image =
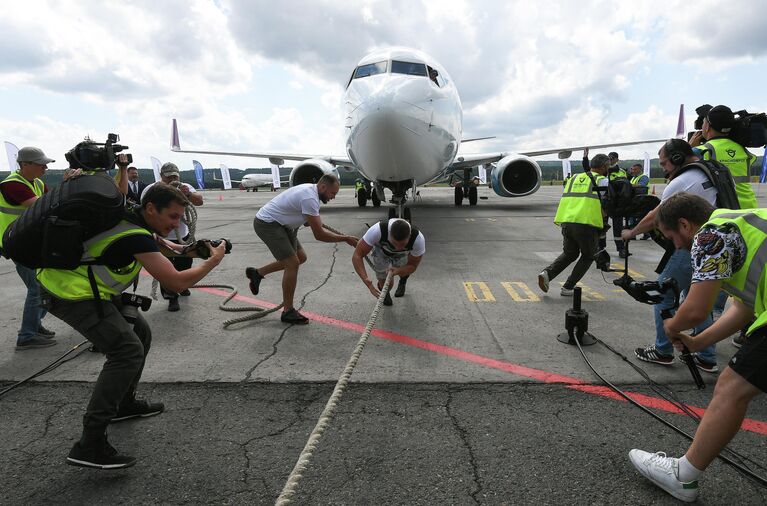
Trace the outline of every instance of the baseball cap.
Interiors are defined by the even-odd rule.
[[[21,162],[34,163],[44,165],[54,162],[56,161],[47,157],[41,149],[34,147],[23,147],[18,151],[17,162]]]
[[[180,178],[179,168],[172,162],[167,162],[161,166],[160,171],[161,176],[170,176],[175,175]]]
[[[732,111],[729,107],[722,105],[717,105],[709,111],[706,117],[711,127],[715,130],[722,133],[729,133],[734,125],[735,121],[734,115]]]

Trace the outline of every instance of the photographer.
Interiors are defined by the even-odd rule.
[[[576,265],[560,291],[561,296],[571,296],[576,284],[583,277],[594,260],[600,233],[603,227],[603,215],[600,198],[594,186],[605,186],[609,183],[606,175],[609,164],[608,156],[599,153],[590,161],[591,171],[575,175],[567,182],[555,216],[555,224],[561,225],[563,240],[563,251],[556,260],[538,274],[538,285],[543,292],[548,292],[550,281],[577,259]]]
[[[135,398],[136,389],[151,343],[151,330],[135,307],[125,308],[121,293],[135,283],[142,267],[163,284],[175,291],[182,291],[198,282],[219,264],[225,253],[226,243],[210,249],[210,257],[195,267],[179,273],[167,258],[161,254],[153,235],[166,236],[177,226],[188,202],[181,192],[167,185],[158,183],[145,193],[141,208],[127,215],[119,224],[85,243],[86,253],[101,261],[92,267],[83,265],[73,270],[43,268],[38,271],[38,279],[45,292],[44,300],[49,312],[73,327],[106,354],[106,361],[97,381],[83,420],[82,438],[73,446],[67,459],[67,464],[104,469],[124,468],[135,464],[135,459],[117,452],[107,441],[106,430],[109,423],[137,417],[146,417],[161,413],[165,407],[160,403],[152,403]],[[126,309],[132,309],[133,324],[128,323]]]
[[[736,123],[735,116],[729,107],[722,105],[718,105],[712,108],[704,106],[696,110],[706,114],[702,120],[701,130],[694,133],[690,141],[691,147],[702,146],[696,150],[702,160],[715,160],[728,167],[736,184],[736,190],[741,209],[752,209],[758,207],[756,197],[750,182],[749,169],[757,157],[735,141],[729,138]]]
[[[743,420],[750,401],[760,393],[767,391],[767,293],[763,278],[764,263],[755,256],[749,256],[749,252],[760,251],[767,236],[767,210],[715,210],[707,200],[687,193],[679,193],[664,201],[658,208],[656,219],[661,232],[673,241],[677,248],[692,252],[694,270],[689,293],[673,318],[665,320],[664,328],[678,350],[685,344],[691,351],[704,349],[724,339],[756,318],[748,329],[746,343],[732,358],[718,379],[714,392],[689,449],[681,459],[666,457],[665,453],[652,453],[634,449],[629,454],[630,460],[643,475],[674,496],[685,501],[694,501],[698,495],[698,478],[737,433]],[[706,320],[721,288],[734,297],[734,304],[709,328],[693,337],[680,333]]]
[[[714,206],[717,198],[717,189],[712,185],[704,172],[697,168],[686,166],[698,160],[691,147],[686,141],[679,139],[669,139],[659,151],[659,162],[669,182],[662,194],[661,202],[665,202],[674,194],[685,192],[699,196]],[[674,361],[673,346],[664,331],[661,313],[665,310],[673,308],[673,295],[667,292],[662,303],[653,306],[656,331],[655,343],[644,348],[636,348],[635,353],[637,358],[643,361],[663,365],[672,365]],[[658,278],[658,282],[668,278],[674,278],[683,294],[689,289],[692,276],[691,256],[688,250],[677,249],[669,258]],[[622,231],[622,238],[627,241],[640,234],[652,231],[655,227],[655,220],[660,208],[658,207],[648,213],[635,227]],[[711,373],[717,372],[715,349],[712,344],[693,357],[699,369]],[[699,332],[712,324],[709,316],[695,329]]]

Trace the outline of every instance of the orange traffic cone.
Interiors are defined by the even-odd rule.
[[[223,195],[221,194],[219,194],[219,198],[218,199],[219,201],[223,201]]]

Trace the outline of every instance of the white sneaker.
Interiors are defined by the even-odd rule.
[[[678,478],[678,459],[667,457],[664,452],[651,453],[637,449],[632,449],[629,453],[629,457],[633,465],[642,475],[667,492],[679,500],[686,502],[694,502],[697,498],[699,493],[697,480],[689,482],[681,482]]]
[[[540,289],[545,293],[547,293],[549,289],[549,280],[550,282],[548,272],[545,270],[538,274],[538,284]]]
[[[560,293],[561,296],[573,296],[574,292],[574,289],[573,289],[562,287]]]

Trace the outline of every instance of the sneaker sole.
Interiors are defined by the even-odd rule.
[[[112,419],[110,423],[115,423],[136,418],[146,418],[159,415],[165,411],[163,410],[150,413],[139,414],[123,416],[124,417],[116,417]]]
[[[541,290],[545,293],[548,293],[549,287],[545,282],[545,280],[540,274],[538,277],[538,285]]]
[[[132,467],[136,462],[135,458],[133,461],[127,463],[113,464],[99,464],[87,461],[80,460],[69,457],[67,457],[66,462],[69,465],[96,469],[107,470],[113,470],[125,468]]]
[[[254,277],[256,277],[257,269],[252,267],[248,267],[245,272],[246,276],[249,280],[249,288],[254,295],[258,295],[259,287],[254,286]]]
[[[15,348],[16,350],[21,351],[29,349],[35,349],[44,348],[56,345],[58,341],[49,341],[49,342],[42,344],[29,345],[21,346],[17,345]]]
[[[658,361],[639,356],[639,355],[635,353],[636,358],[643,362],[652,363],[656,364],[661,365],[671,366],[674,365],[674,358],[669,361]]]
[[[671,490],[664,484],[655,480],[646,471],[646,466],[641,462],[635,461],[633,454],[629,451],[629,457],[636,470],[645,478],[652,483],[679,500],[686,502],[694,502],[697,498],[697,494],[692,497],[687,497],[678,495],[675,490]]]

